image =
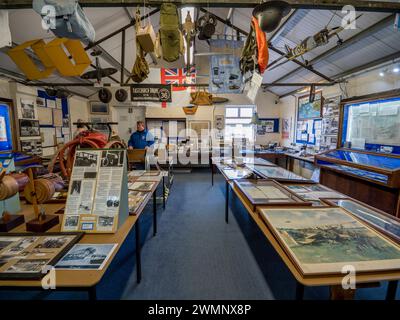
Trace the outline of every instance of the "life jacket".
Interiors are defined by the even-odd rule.
[[[173,3],[165,3],[161,5],[160,14],[160,27],[159,31],[157,35],[156,43],[156,47],[155,51],[158,58],[162,56],[165,61],[172,62],[178,60],[180,55],[184,51],[183,44],[183,39],[182,34],[179,28],[180,24],[177,8]]]
[[[263,74],[267,67],[269,59],[269,54],[267,38],[266,37],[266,33],[262,31],[259,25],[257,18],[253,17],[252,18],[252,23],[254,27],[257,45],[258,50],[257,52],[258,66],[260,74]]]

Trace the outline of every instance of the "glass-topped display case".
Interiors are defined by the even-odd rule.
[[[333,170],[340,171],[347,174],[388,186],[394,188],[400,188],[400,157],[392,154],[373,153],[365,151],[345,149],[335,149],[316,156],[316,164],[320,166],[331,168]]]
[[[370,205],[393,215],[400,216],[400,93],[400,89],[389,92],[342,100],[340,107],[339,136],[336,149],[327,151],[315,156],[315,164],[320,167],[320,183]]]

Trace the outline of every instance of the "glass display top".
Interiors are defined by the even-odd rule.
[[[341,160],[344,160],[356,164],[363,165],[385,169],[389,170],[393,170],[400,169],[400,158],[395,158],[378,155],[369,154],[361,153],[353,151],[341,150],[334,150],[330,152],[323,155],[324,156]]]

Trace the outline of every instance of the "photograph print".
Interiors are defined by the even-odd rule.
[[[86,269],[101,270],[104,266],[114,250],[118,244],[77,244],[54,266],[59,269]]]
[[[344,265],[353,265],[358,272],[371,272],[383,270],[400,270],[400,247],[353,217],[342,208],[327,208],[293,209],[259,209],[261,216],[273,232],[284,249],[289,255],[304,275],[329,274],[340,274]]]
[[[20,136],[23,137],[27,137],[40,136],[40,132],[39,121],[35,120],[24,120],[20,119],[19,121],[20,129]]]
[[[101,166],[102,167],[121,167],[123,166],[125,153],[124,150],[104,150],[106,151],[102,151]]]
[[[71,236],[54,236],[50,237],[46,237],[43,241],[43,242],[39,244],[34,248],[39,249],[59,249],[61,248],[73,239],[73,237]]]
[[[38,273],[42,271],[49,261],[48,259],[21,259],[4,271],[6,273]]]
[[[80,194],[81,190],[82,181],[80,180],[73,180],[71,184],[70,196],[71,195],[76,196]]]
[[[35,111],[34,102],[32,101],[25,100],[21,100],[21,115],[23,119],[35,119]]]
[[[80,167],[97,167],[98,155],[97,153],[81,151],[77,151],[75,157],[75,164],[73,165]]]

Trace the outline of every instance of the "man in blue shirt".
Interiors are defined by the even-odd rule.
[[[138,149],[146,149],[149,147],[154,144],[154,139],[152,134],[148,132],[145,128],[145,125],[143,121],[138,121],[137,124],[137,131],[132,134],[128,142],[128,148],[129,150]]]

